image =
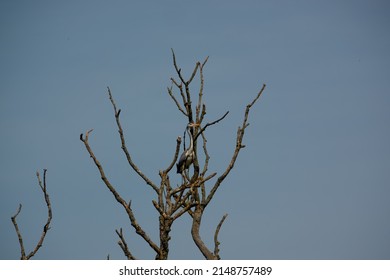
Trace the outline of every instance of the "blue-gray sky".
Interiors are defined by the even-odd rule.
[[[111,105],[105,87],[110,86],[119,107],[129,149],[138,165],[151,179],[158,181],[158,170],[165,168],[172,158],[177,136],[181,135],[187,122],[169,98],[166,89],[174,72],[169,48],[174,48],[184,75],[190,74],[196,62],[210,56],[205,71],[205,101],[208,107],[207,120],[212,120],[229,110],[228,118],[208,131],[208,146],[211,156],[210,171],[223,172],[234,150],[236,129],[241,124],[245,106],[256,94],[264,82],[268,88],[252,110],[242,152],[233,171],[218,192],[205,214],[201,232],[207,245],[211,245],[215,227],[224,213],[229,215],[220,233],[221,257],[227,259],[390,259],[390,125],[390,32],[390,6],[388,1],[362,1],[8,1],[0,1],[0,128],[1,134],[0,157],[1,193],[0,214],[0,259],[17,259],[19,255],[18,241],[10,219],[21,202],[23,208],[18,220],[28,250],[35,246],[46,218],[46,208],[35,178],[36,170],[48,169],[47,181],[53,207],[53,223],[37,259],[104,259],[108,253],[114,260],[123,258],[115,233],[116,228],[123,227],[129,246],[137,258],[154,258],[154,253],[134,232],[124,212],[101,181],[97,171],[79,139],[79,134],[94,127],[90,143],[112,182],[126,199],[131,199],[139,222],[157,243],[158,236],[156,212],[151,203],[154,194],[129,168],[121,151]],[[173,226],[170,257],[174,259],[202,259],[190,236],[189,217],[185,218]],[[181,178],[171,173],[171,179],[178,184]]]

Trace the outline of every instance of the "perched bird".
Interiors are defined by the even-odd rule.
[[[193,162],[195,154],[194,155],[193,142],[193,137],[189,128],[194,127],[199,125],[195,123],[189,123],[186,128],[187,132],[189,135],[190,139],[190,143],[188,149],[185,150],[180,157],[180,158],[177,164],[176,163],[177,169],[177,173],[179,173],[183,174],[184,171],[188,169]]]

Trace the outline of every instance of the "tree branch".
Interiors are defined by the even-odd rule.
[[[217,258],[213,253],[213,252],[209,250],[205,244],[200,236],[200,228],[203,212],[204,214],[204,206],[200,205],[197,205],[192,213],[191,218],[192,216],[192,221],[191,234],[194,241],[198,248],[206,259],[209,260],[216,260]]]
[[[218,258],[216,259],[220,259],[219,251],[219,247],[220,243],[218,240],[218,238],[219,232],[225,220],[228,215],[229,214],[225,214],[222,218],[217,227],[214,236],[214,255]]]
[[[196,135],[194,138],[194,143],[200,134],[201,135],[204,131],[205,131],[207,127],[215,124],[222,120],[228,115],[229,111],[227,111],[223,116],[215,121],[211,122],[212,123],[207,123]]]
[[[183,110],[181,106],[173,94],[172,90],[172,86],[171,88],[168,87],[167,89],[168,93],[175,103],[179,111],[181,111],[186,117],[187,115],[187,113]]]
[[[136,258],[132,255],[130,251],[123,235],[122,227],[121,229],[120,227],[120,231],[116,230],[115,231],[120,239],[118,242],[118,244],[129,261],[130,260],[135,260]]]
[[[186,106],[187,102],[185,95],[184,96],[183,85],[182,87],[183,83],[181,81],[180,85],[174,78],[171,78],[172,83],[175,84],[176,87],[179,88],[180,94],[182,98],[183,105]],[[188,117],[187,113],[183,110],[184,114]],[[173,93],[172,94],[173,96]]]
[[[173,49],[171,48],[173,59],[174,66],[177,73],[179,77],[182,82],[182,83],[186,84],[186,82],[183,77],[181,73],[181,69],[177,66],[175,54]]]
[[[201,65],[199,64],[201,63],[197,62],[195,67],[191,76],[187,82],[188,84],[192,82],[192,81],[195,76],[199,66]]]
[[[163,171],[164,173],[168,174],[173,167],[175,163],[177,160],[179,154],[181,142],[181,137],[178,137],[176,141],[177,142],[176,147],[176,148],[173,160],[172,161],[168,167],[168,168]]]
[[[203,149],[205,156],[205,160],[203,168],[201,175],[201,176],[205,176],[206,173],[208,169],[208,165],[210,158],[210,156],[207,149],[207,140],[203,132],[200,134],[202,135],[203,145]]]
[[[145,181],[147,185],[151,186],[155,191],[157,194],[158,192],[158,187],[145,175],[142,172],[135,163],[134,163],[126,146],[124,136],[119,117],[121,110],[117,110],[116,105],[113,98],[109,87],[107,87],[108,89],[109,98],[113,106],[116,121],[118,129],[118,132],[120,136],[122,146],[121,147],[125,154],[128,162],[135,172]]]
[[[211,190],[206,200],[206,205],[210,202],[214,195],[217,190],[222,182],[230,172],[233,168],[236,161],[241,148],[243,148],[242,141],[244,136],[245,130],[249,124],[247,122],[249,114],[251,108],[259,98],[265,89],[266,85],[264,83],[262,87],[252,102],[246,106],[245,114],[244,115],[244,119],[241,127],[238,128],[237,133],[236,143],[236,147],[230,162],[224,173],[218,178],[215,184]]]
[[[42,246],[47,233],[50,228],[50,224],[52,219],[52,212],[50,200],[49,196],[47,192],[46,181],[46,175],[47,169],[44,169],[44,180],[42,185],[42,183],[39,172],[37,171],[36,175],[38,180],[38,183],[44,195],[45,200],[48,211],[48,217],[45,225],[44,225],[42,233],[40,238],[38,242],[33,251],[32,251],[27,255],[26,255],[22,236],[17,223],[16,219],[19,214],[20,213],[22,208],[22,204],[19,204],[19,207],[16,214],[15,215],[11,217],[12,222],[15,228],[18,238],[21,251],[21,260],[27,260],[33,257],[38,251]]]
[[[199,69],[200,77],[200,87],[198,97],[198,103],[196,107],[196,121],[197,123],[201,123],[202,118],[200,115],[200,108],[203,107],[204,109],[204,106],[202,106],[202,101],[204,84],[203,69],[203,68],[208,60],[209,56],[208,55],[202,64],[198,63],[200,65]],[[202,114],[204,112],[202,115],[202,117],[205,113],[205,110],[202,110]]]
[[[93,160],[100,173],[102,181],[104,182],[106,186],[114,196],[118,203],[122,205],[127,213],[130,220],[131,224],[136,231],[136,233],[142,237],[149,245],[151,248],[157,252],[159,252],[159,248],[150,238],[138,223],[135,217],[131,208],[131,202],[127,203],[119,194],[114,187],[107,178],[103,168],[99,161],[98,161],[91,148],[88,141],[89,135],[92,131],[92,129],[86,133],[85,138],[83,138],[83,134],[80,135],[80,139],[84,144],[90,156]]]
[[[16,220],[17,217],[21,211],[22,207],[22,204],[19,204],[19,207],[15,215],[11,217],[12,222],[14,226],[16,233],[18,237],[21,253],[21,260],[25,260],[27,259],[26,256],[23,241],[22,235],[21,234],[17,223]]]

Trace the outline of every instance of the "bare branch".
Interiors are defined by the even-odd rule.
[[[125,201],[119,194],[109,181],[106,176],[103,168],[99,161],[98,161],[91,148],[88,141],[89,139],[89,134],[94,130],[90,129],[86,134],[84,139],[81,136],[81,140],[84,144],[90,156],[93,160],[101,176],[102,181],[104,182],[107,187],[111,192],[119,203],[125,207],[127,207],[127,205]]]
[[[217,227],[214,236],[214,255],[218,258],[216,259],[220,259],[219,253],[219,249],[220,241],[219,243],[218,238],[219,232],[225,220],[228,215],[229,214],[225,214],[222,218]]]
[[[208,60],[209,57],[207,56],[205,60],[200,66],[200,71],[199,69],[200,75],[200,87],[198,97],[198,103],[196,107],[196,122],[201,123],[200,110],[201,107],[205,108],[204,104],[202,107],[202,101],[204,84],[203,69],[204,66]],[[202,110],[202,116],[204,116],[205,112],[205,110]],[[198,64],[200,64],[199,61]]]
[[[210,158],[210,156],[207,149],[207,140],[203,132],[200,134],[202,135],[203,145],[203,149],[205,156],[205,160],[203,170],[201,174],[201,176],[204,176],[206,173],[208,169],[208,165]]]
[[[118,244],[129,261],[130,260],[135,260],[136,258],[132,255],[130,251],[123,235],[122,227],[121,229],[120,227],[120,231],[116,230],[115,231],[120,239],[118,242]]]
[[[20,213],[22,208],[22,204],[19,204],[19,207],[16,214],[15,215],[11,217],[12,222],[15,228],[18,238],[21,251],[21,260],[27,260],[33,257],[38,251],[41,248],[45,238],[48,230],[50,229],[50,225],[52,218],[52,212],[50,200],[49,196],[47,192],[46,181],[46,175],[47,169],[44,169],[44,176],[43,185],[38,171],[36,174],[38,181],[38,183],[44,195],[45,200],[48,211],[48,217],[45,225],[44,225],[42,233],[40,238],[38,242],[33,251],[32,251],[27,255],[26,255],[22,236],[17,223],[16,219],[19,214]]]
[[[38,243],[34,250],[27,256],[27,260],[34,256],[37,251],[39,250],[42,245],[45,238],[47,232],[50,228],[50,224],[52,219],[52,212],[50,200],[49,196],[47,192],[46,181],[46,175],[47,169],[44,169],[43,183],[43,187],[41,181],[39,172],[36,173],[39,184],[43,192],[48,211],[48,216],[46,224],[44,226],[42,234]]]
[[[192,213],[191,218],[192,216],[192,221],[191,234],[194,241],[198,248],[206,259],[209,260],[216,260],[217,258],[213,253],[213,252],[209,250],[205,244],[200,236],[200,228],[203,212],[204,214],[204,206],[200,205],[197,205]]]
[[[201,65],[199,64],[201,63],[197,62],[192,74],[190,78],[187,82],[188,84],[192,82],[192,81],[195,76],[199,66]]]
[[[173,160],[172,161],[168,167],[168,168],[163,171],[163,172],[167,174],[172,169],[174,165],[177,160],[179,154],[181,142],[181,137],[178,137],[176,141],[177,142],[176,147],[176,148]]]
[[[245,130],[248,125],[247,121],[248,119],[250,109],[255,103],[259,98],[261,94],[265,88],[264,84],[262,88],[259,92],[255,98],[246,108],[243,122],[242,127],[239,127],[237,132],[236,147],[229,165],[228,166],[223,174],[219,177],[205,200],[202,199],[202,203],[198,204],[193,211],[189,210],[188,211],[192,218],[192,226],[191,231],[192,237],[195,243],[199,249],[206,259],[219,259],[219,245],[218,236],[220,228],[226,217],[224,216],[221,221],[216,230],[214,237],[214,253],[207,248],[202,239],[200,235],[200,227],[203,214],[206,207],[213,197],[219,186],[229,173],[233,167],[238,155],[241,148],[243,148],[242,142]],[[210,123],[200,130],[196,136],[203,135],[203,132],[207,126],[214,124]],[[222,118],[216,121],[216,122],[224,118],[228,114],[226,113]],[[202,195],[205,195],[204,189],[202,189]],[[207,151],[206,154],[207,157]]]
[[[173,84],[175,84],[176,87],[180,88],[181,87],[181,83],[180,85],[172,76],[170,79],[171,80]]]
[[[17,224],[16,219],[19,214],[20,213],[22,208],[22,204],[19,204],[19,207],[16,214],[15,215],[11,217],[12,222],[15,228],[15,230],[17,234],[19,242],[21,253],[21,260],[26,260],[26,256],[23,241],[23,239]]]
[[[134,163],[126,146],[124,136],[119,117],[120,111],[117,110],[116,105],[113,98],[109,87],[107,87],[108,89],[109,98],[113,106],[115,114],[115,117],[118,129],[118,132],[120,136],[122,146],[121,147],[125,154],[128,162],[135,172],[145,181],[147,185],[151,186],[155,191],[157,194],[158,192],[158,187],[145,175],[142,172],[135,163]]]
[[[183,83],[180,83],[180,84],[173,78],[171,78],[172,83],[175,84],[176,87],[179,88],[180,94],[182,98],[182,103],[183,101],[184,106],[186,106],[187,102],[186,98],[184,94],[183,87]],[[187,116],[187,113],[184,114]]]
[[[205,131],[207,127],[215,124],[222,120],[228,115],[229,111],[227,111],[223,116],[215,121],[211,122],[212,123],[207,123],[196,135],[194,138],[194,141],[196,141],[196,140],[200,134],[201,134]]]
[[[165,212],[164,211],[160,206],[155,200],[152,200],[152,203],[157,211],[158,211],[161,216],[164,216]]]
[[[185,206],[183,202],[182,204],[184,207],[171,218],[174,220],[176,220],[177,219],[193,207],[196,206],[196,203],[187,203]],[[190,195],[189,193],[188,196]]]
[[[191,76],[189,80],[187,81],[186,82],[181,73],[181,69],[177,66],[175,53],[174,53],[173,49],[171,49],[173,58],[173,63],[176,71],[182,83],[185,87],[185,96],[183,90],[182,85],[179,85],[180,91],[183,99],[183,103],[185,107],[187,112],[186,115],[188,118],[188,122],[193,123],[193,117],[191,101],[191,95],[189,85],[192,81],[195,75],[200,64],[199,62],[197,63]],[[177,84],[177,82],[174,83]]]
[[[176,60],[175,54],[173,49],[171,48],[173,59],[174,66],[177,73],[179,77],[182,82],[182,83],[186,84],[186,83],[183,77],[182,78],[181,69],[179,69],[177,65]]]
[[[258,93],[257,95],[251,103],[246,106],[243,123],[241,127],[238,128],[237,133],[236,143],[236,147],[230,162],[224,173],[218,178],[215,184],[211,190],[206,200],[206,205],[208,204],[213,197],[218,188],[222,182],[230,172],[233,168],[241,148],[243,148],[242,142],[244,135],[245,129],[247,128],[248,124],[247,122],[250,110],[250,109],[255,103],[263,92],[266,86],[264,83],[261,89]]]
[[[168,93],[175,103],[179,111],[181,111],[186,117],[187,115],[187,113],[183,110],[181,106],[173,94],[172,90],[173,89],[168,87],[167,89]]]
[[[171,189],[170,195],[173,195],[177,193],[185,190],[191,188],[192,184],[183,183],[183,184],[176,188],[172,190]]]
[[[85,139],[81,135],[80,139],[84,144],[90,156],[93,160],[100,173],[102,181],[104,182],[106,186],[114,196],[117,201],[122,205],[127,213],[130,220],[131,224],[135,229],[137,234],[141,236],[149,245],[153,249],[157,252],[160,251],[158,247],[150,238],[138,223],[135,217],[131,208],[131,202],[127,203],[119,194],[114,187],[107,178],[103,168],[99,161],[98,161],[91,148],[88,141],[89,133],[93,130],[89,130],[86,134]]]
[[[195,181],[189,184],[183,184],[180,186],[172,190],[170,194],[171,195],[175,194],[181,191],[195,187],[201,184],[203,184],[207,181],[214,177],[217,173],[213,173],[204,178],[199,178]]]

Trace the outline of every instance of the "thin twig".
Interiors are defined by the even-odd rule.
[[[225,220],[228,215],[229,214],[225,214],[222,218],[217,227],[214,236],[214,255],[218,258],[216,259],[220,259],[219,252],[220,251],[219,249],[220,241],[219,243],[218,238],[219,232]]]
[[[200,87],[198,97],[198,103],[196,107],[196,121],[199,123],[201,123],[200,110],[201,107],[205,108],[202,106],[202,102],[204,83],[203,68],[208,60],[209,56],[207,56],[204,62],[200,65],[199,69],[200,77]],[[200,64],[199,61],[198,64]],[[203,114],[202,115],[203,117]]]
[[[203,145],[203,149],[205,156],[205,160],[203,170],[201,174],[201,176],[204,176],[206,173],[208,169],[209,159],[210,161],[210,156],[207,149],[207,140],[203,132],[200,134],[202,135]]]
[[[229,111],[227,111],[222,117],[210,123],[208,123],[198,132],[194,138],[194,143],[200,134],[201,135],[204,131],[205,131],[207,127],[215,124],[222,120],[228,115]]]
[[[182,98],[182,102],[186,108],[187,100],[184,93],[183,88],[183,84],[182,82],[179,84],[176,82],[174,78],[171,78],[171,80],[175,85],[178,89],[179,87],[180,94]],[[185,114],[187,116],[188,116],[186,112]]]
[[[177,142],[176,144],[176,148],[173,160],[172,161],[168,167],[163,172],[166,174],[168,174],[171,169],[172,169],[174,165],[177,160],[180,149],[181,141],[181,137],[178,137],[176,141]]]
[[[183,77],[181,73],[181,69],[179,69],[177,65],[176,60],[175,54],[173,49],[171,48],[173,59],[174,66],[177,73],[179,77],[182,82],[183,83],[185,84],[186,82]]]
[[[158,187],[144,174],[143,173],[133,161],[125,143],[124,135],[122,127],[120,122],[119,115],[121,111],[122,110],[117,110],[117,108],[109,87],[107,87],[108,89],[109,98],[113,106],[116,121],[118,129],[118,133],[119,133],[122,146],[121,147],[125,154],[128,162],[135,172],[145,181],[147,185],[151,186],[155,191],[157,194],[158,192]]]
[[[17,223],[16,220],[17,217],[21,211],[22,207],[22,204],[19,204],[19,207],[15,215],[11,217],[12,222],[15,228],[16,233],[18,237],[21,253],[21,260],[26,260],[26,256],[24,247],[22,235],[21,234]]]
[[[187,82],[188,84],[192,82],[192,81],[195,76],[199,66],[201,65],[199,64],[201,63],[197,62],[195,67],[191,76]]]
[[[186,117],[187,115],[187,114],[181,106],[178,101],[175,97],[172,91],[172,87],[170,88],[168,87],[167,89],[168,93],[175,103],[179,111],[181,111]]]
[[[202,135],[203,145],[203,150],[205,155],[205,159],[203,169],[200,175],[200,176],[204,177],[208,169],[209,159],[210,161],[210,156],[207,149],[207,140],[203,132],[200,134]],[[201,202],[204,203],[206,198],[206,193],[205,184],[203,184],[199,187],[201,187]],[[214,177],[216,174],[217,173],[214,173]]]

